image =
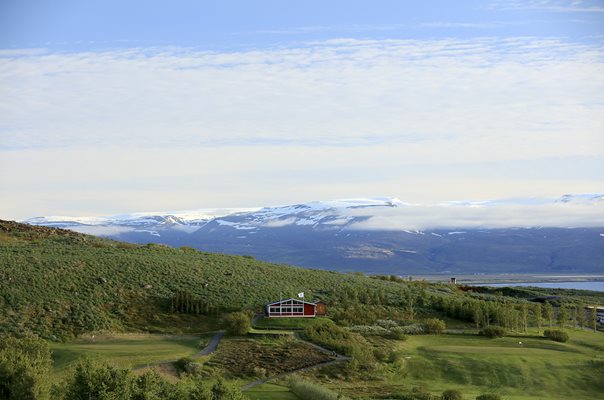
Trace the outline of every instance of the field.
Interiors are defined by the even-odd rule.
[[[507,400],[568,399],[591,399],[599,397],[604,389],[604,339],[600,333],[575,330],[569,330],[572,340],[568,343],[558,343],[535,336],[506,337],[497,339],[489,339],[476,335],[425,335],[411,336],[405,342],[382,339],[371,339],[375,347],[395,347],[400,353],[399,367],[385,373],[386,381],[376,382],[369,381],[345,382],[339,381],[335,384],[321,372],[310,374],[320,378],[324,384],[349,395],[384,396],[421,386],[436,394],[446,389],[458,389],[470,399],[481,393],[494,392],[501,394]]]
[[[246,392],[246,396],[247,396],[252,400],[300,400],[298,396],[291,392],[286,386],[282,385],[275,384],[269,383],[257,386]]]
[[[188,336],[168,336],[160,335],[129,334],[121,335],[88,337],[65,343],[52,343],[51,347],[53,363],[53,374],[55,378],[59,378],[65,374],[69,368],[81,357],[91,357],[105,360],[117,366],[131,368],[194,355],[200,350],[200,337]]]

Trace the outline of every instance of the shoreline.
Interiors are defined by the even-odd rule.
[[[472,275],[464,274],[460,275],[450,274],[441,274],[439,275],[424,275],[412,276],[412,280],[425,280],[432,282],[449,283],[451,278],[456,278],[457,284],[470,284],[474,285],[481,284],[500,284],[509,283],[513,284],[524,283],[528,284],[533,283],[579,282],[604,282],[604,275],[598,274],[590,274],[580,275],[576,274],[570,275],[532,274],[488,274]]]

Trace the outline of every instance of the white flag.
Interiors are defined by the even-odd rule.
[[[304,298],[304,292],[300,292],[302,293],[298,293],[298,297],[300,298]]]

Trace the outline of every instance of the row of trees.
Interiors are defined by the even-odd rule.
[[[194,296],[191,292],[185,291],[177,291],[170,301],[170,308],[171,312],[175,312],[202,315],[216,315],[221,313],[221,308],[212,305]]]
[[[433,307],[450,317],[475,323],[476,327],[483,328],[492,325],[498,325],[510,330],[526,332],[529,326],[535,326],[540,330],[544,325],[551,326],[557,325],[561,328],[578,326],[582,328],[589,325],[595,330],[597,326],[597,313],[595,308],[588,309],[583,305],[563,305],[556,309],[549,303],[537,303],[521,302],[517,303],[507,302],[488,301],[464,297],[453,297],[435,296],[431,302]]]

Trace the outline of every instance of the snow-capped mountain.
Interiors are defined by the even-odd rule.
[[[482,201],[452,201],[433,204],[414,204],[388,197],[316,201],[292,205],[247,209],[208,209],[189,211],[127,214],[101,217],[39,217],[24,221],[31,224],[61,227],[86,233],[139,243],[157,242],[177,246],[185,245],[209,251],[251,255],[265,260],[306,266],[381,273],[518,272],[604,272],[604,194],[566,195],[556,198],[518,198]]]

